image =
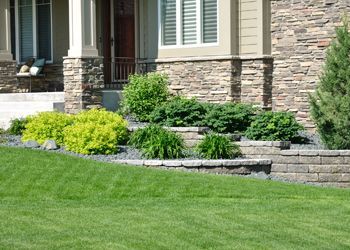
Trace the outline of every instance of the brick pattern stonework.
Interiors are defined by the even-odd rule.
[[[169,87],[172,93],[185,96],[189,98],[194,97],[201,101],[218,103],[231,102],[231,101],[249,103],[255,104],[265,108],[271,108],[272,98],[272,80],[273,62],[272,57],[256,59],[257,58],[244,59],[238,58],[226,59],[201,60],[199,59],[182,61],[181,59],[167,62],[157,62],[153,68],[158,72],[168,74],[170,85]]]
[[[68,57],[64,59],[63,66],[64,81],[65,101],[65,109],[66,113],[70,113],[74,114],[84,109],[96,108],[101,107],[102,99],[102,95],[101,90],[104,86],[103,63],[103,58],[68,58]]]
[[[350,186],[350,151],[348,150],[341,151],[319,150],[288,150],[282,151],[280,157],[274,159],[271,170],[272,175],[284,178],[289,180],[296,181],[316,183],[326,186],[344,187],[349,188]]]
[[[319,75],[325,60],[325,52],[331,41],[335,36],[335,27],[339,25],[342,14],[345,11],[350,12],[350,0],[300,0],[296,1],[284,0],[271,0],[272,18],[271,22],[272,42],[272,55],[274,59],[273,102],[273,110],[287,110],[295,112],[298,120],[303,122],[309,128],[313,130],[314,126],[309,116],[308,94],[315,91]]]
[[[0,61],[0,93],[13,93],[17,92],[16,75],[16,61]]]

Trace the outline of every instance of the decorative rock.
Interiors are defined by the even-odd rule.
[[[42,146],[45,150],[57,150],[59,148],[55,141],[53,140],[46,140]]]
[[[268,176],[265,172],[261,171],[262,172],[252,172],[250,176],[257,179],[266,180],[270,179],[269,174]]]
[[[40,146],[41,145],[37,142],[33,140],[29,140],[29,141],[24,142],[24,147],[29,148],[39,148]]]

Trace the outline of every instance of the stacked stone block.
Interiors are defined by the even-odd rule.
[[[312,182],[321,184],[327,186],[346,187],[350,187],[350,150],[305,150],[288,150],[286,151],[282,151],[280,156],[275,158],[272,165],[271,172],[272,175],[295,181]]]
[[[288,110],[296,113],[297,119],[305,124],[307,128],[313,129],[314,125],[311,120],[309,114],[310,109],[308,99],[309,94],[314,92],[319,79],[320,72],[325,61],[326,50],[332,40],[335,36],[335,28],[340,25],[341,16],[345,12],[350,12],[350,1],[346,0],[300,0],[296,1],[284,0],[271,0],[272,19],[271,21],[272,43],[272,55],[274,59],[273,106],[273,110]]]
[[[101,107],[102,99],[102,95],[100,90],[104,87],[103,62],[103,58],[73,58],[65,57],[63,64],[64,83],[65,99],[65,109],[66,113],[78,113],[80,110]]]
[[[13,93],[17,92],[16,75],[16,61],[0,61],[0,93]]]

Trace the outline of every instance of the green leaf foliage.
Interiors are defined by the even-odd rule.
[[[122,106],[125,112],[129,112],[133,116],[140,121],[149,121],[149,116],[154,109],[159,106],[167,100],[169,96],[168,87],[168,80],[166,76],[155,73],[149,73],[145,75],[134,74],[129,77],[129,84],[124,88],[123,93],[123,97]]]
[[[42,112],[36,115],[27,117],[27,122],[25,126],[23,133],[22,141],[34,140],[41,144],[43,144],[47,140],[55,140],[58,145],[63,145],[64,137],[64,128],[72,124],[74,119],[73,116],[62,113],[56,112]]]
[[[88,111],[83,111],[76,115],[74,120],[74,124],[64,129],[64,144],[67,150],[78,153],[85,154],[112,154],[117,152],[119,144],[125,140],[127,135],[127,122],[118,114],[104,110],[93,109]]]
[[[251,125],[247,130],[245,134],[248,138],[253,140],[274,141],[295,141],[299,139],[298,132],[304,129],[302,125],[297,122],[295,118],[293,113],[287,112],[273,112],[269,111],[267,112],[263,112],[257,115]]]
[[[180,158],[184,156],[183,152],[185,149],[183,138],[179,135],[173,132],[167,130],[163,128],[158,125],[151,125],[144,128],[141,128],[137,130],[132,134],[130,139],[129,144],[141,150],[143,154],[146,158],[153,159],[157,158],[160,159],[173,159]]]
[[[28,120],[24,118],[17,118],[12,120],[11,121],[9,130],[8,128],[8,133],[12,135],[22,135],[24,130],[25,130],[25,127],[28,122]]]
[[[214,131],[220,133],[225,133],[244,132],[250,125],[257,111],[258,110],[251,105],[236,103],[228,103],[224,104],[214,104],[208,105],[208,112],[205,118],[204,124],[210,128]]]
[[[171,99],[171,100],[156,108],[155,109],[150,116],[151,122],[159,124],[164,126],[175,127],[183,127],[198,126],[202,126],[207,111],[205,105],[199,102],[195,99],[188,99],[181,97],[175,97]]]
[[[322,140],[327,147],[331,149],[350,149],[350,64],[350,38],[348,17],[344,17],[342,26],[336,29],[336,38],[328,49],[325,63],[316,92],[310,96],[311,115],[317,127],[318,132]]]
[[[200,155],[207,159],[232,159],[241,156],[241,152],[239,146],[236,144],[230,141],[230,139],[225,136],[213,133],[209,134],[207,134],[203,140],[197,145],[196,150]]]

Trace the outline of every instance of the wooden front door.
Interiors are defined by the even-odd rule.
[[[105,84],[124,83],[127,81],[128,75],[134,73],[135,69],[135,9],[134,0],[105,0],[103,5],[102,12],[104,20],[103,34],[103,38],[105,65]]]

